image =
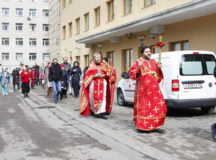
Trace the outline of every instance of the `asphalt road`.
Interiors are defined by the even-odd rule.
[[[157,133],[145,134],[136,132],[132,119],[132,106],[118,106],[115,101],[113,107],[113,111],[108,120],[96,119],[92,117],[84,117],[79,115],[79,99],[70,96],[56,105],[50,99],[46,98],[45,92],[40,88],[31,91],[30,97],[24,99],[19,92],[12,93],[8,96],[4,96],[0,95],[0,160],[74,160],[108,160],[112,159],[117,160],[201,160],[216,160],[216,142],[211,139],[210,125],[216,121],[215,113],[208,115],[203,115],[200,110],[195,109],[189,110],[170,110],[164,126],[165,133]]]

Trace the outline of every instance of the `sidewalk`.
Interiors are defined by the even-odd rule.
[[[130,159],[144,159],[167,160],[175,160],[182,159],[186,160],[199,159],[203,159],[214,160],[216,155],[216,143],[211,140],[210,129],[210,125],[215,119],[215,115],[188,117],[168,117],[165,124],[164,129],[167,131],[163,134],[158,133],[142,134],[136,132],[132,119],[132,108],[128,107],[120,107],[115,103],[113,107],[113,112],[107,120],[96,119],[92,117],[84,117],[79,115],[80,100],[70,96],[57,104],[56,106],[51,99],[46,98],[44,91],[40,88],[31,91],[31,98],[37,103],[41,103],[41,107],[45,107],[47,108],[60,119],[82,131],[85,135],[98,140],[105,145],[121,153]]]

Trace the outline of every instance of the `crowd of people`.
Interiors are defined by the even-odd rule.
[[[24,98],[28,97],[29,95],[30,90],[35,88],[37,86],[42,86],[46,91],[49,98],[53,97],[54,102],[56,103],[64,98],[67,98],[67,94],[74,95],[75,98],[79,97],[80,83],[82,72],[78,61],[75,61],[72,67],[69,62],[68,64],[68,59],[69,58],[65,57],[62,64],[58,64],[58,59],[54,58],[52,62],[49,62],[45,65],[40,66],[36,64],[35,65],[31,67],[27,65],[22,66],[21,68],[17,68],[13,70],[11,74],[8,72],[8,68],[2,69],[2,72],[0,72],[0,82],[2,90],[2,95],[8,95],[8,86],[10,83],[11,76],[12,78],[12,83],[14,92],[21,89],[21,93],[23,94]]]

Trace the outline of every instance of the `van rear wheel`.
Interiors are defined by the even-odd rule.
[[[210,106],[212,107],[201,107],[201,109],[202,113],[206,114],[210,114],[214,112],[215,108],[215,106]]]
[[[122,106],[126,105],[125,98],[124,100],[124,95],[121,89],[118,89],[117,94],[117,101],[120,106]]]

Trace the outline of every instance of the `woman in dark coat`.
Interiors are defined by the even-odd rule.
[[[77,97],[79,96],[80,84],[80,78],[82,74],[81,68],[79,66],[79,62],[77,61],[75,61],[72,68],[71,69],[70,74],[71,72],[72,78],[72,85],[74,92],[74,96]]]
[[[62,70],[61,85],[61,90],[60,97],[61,101],[63,98],[67,98],[68,83],[68,79],[69,75],[68,77],[68,71],[66,70],[66,66],[63,64],[60,65]]]
[[[20,69],[18,68],[17,68],[12,71],[13,83],[14,92],[17,84],[17,86],[19,91],[20,87],[20,72],[19,74]]]

